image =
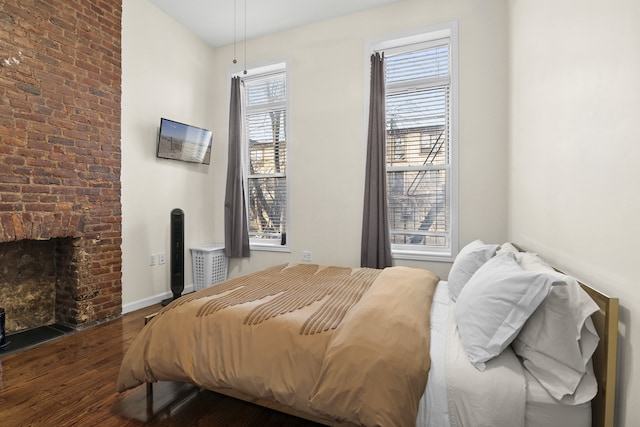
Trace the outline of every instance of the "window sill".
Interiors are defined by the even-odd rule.
[[[420,251],[396,250],[392,252],[392,258],[395,259],[422,261],[451,262],[453,262],[455,257],[448,253],[443,253]]]
[[[255,251],[277,252],[290,253],[291,251],[289,247],[285,245],[286,246],[278,245],[270,245],[251,243],[250,246],[250,250]]]

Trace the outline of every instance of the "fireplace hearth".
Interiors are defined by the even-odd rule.
[[[5,344],[0,347],[0,357],[15,353],[64,336],[75,331],[75,329],[59,324],[53,324],[51,325],[41,326],[34,328],[10,334],[6,336]]]

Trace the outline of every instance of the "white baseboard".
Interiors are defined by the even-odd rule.
[[[149,297],[136,301],[122,305],[122,314],[126,314],[155,304],[160,304],[164,300],[173,296],[172,292],[165,292],[165,293],[156,295]],[[193,284],[187,285],[184,289],[183,294],[193,292],[194,288]]]

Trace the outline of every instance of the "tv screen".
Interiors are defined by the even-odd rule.
[[[157,150],[157,157],[196,163],[210,164],[210,159],[212,140],[212,132],[208,130],[161,118]]]

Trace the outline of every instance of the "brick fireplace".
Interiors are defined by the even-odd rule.
[[[52,306],[55,321],[73,326],[85,326],[115,317],[121,314],[121,203],[120,199],[121,47],[121,0],[8,0],[0,3],[0,306],[6,310],[8,333],[47,317],[48,308],[28,315],[28,305],[40,299],[46,307]],[[20,322],[10,323],[18,315]]]

